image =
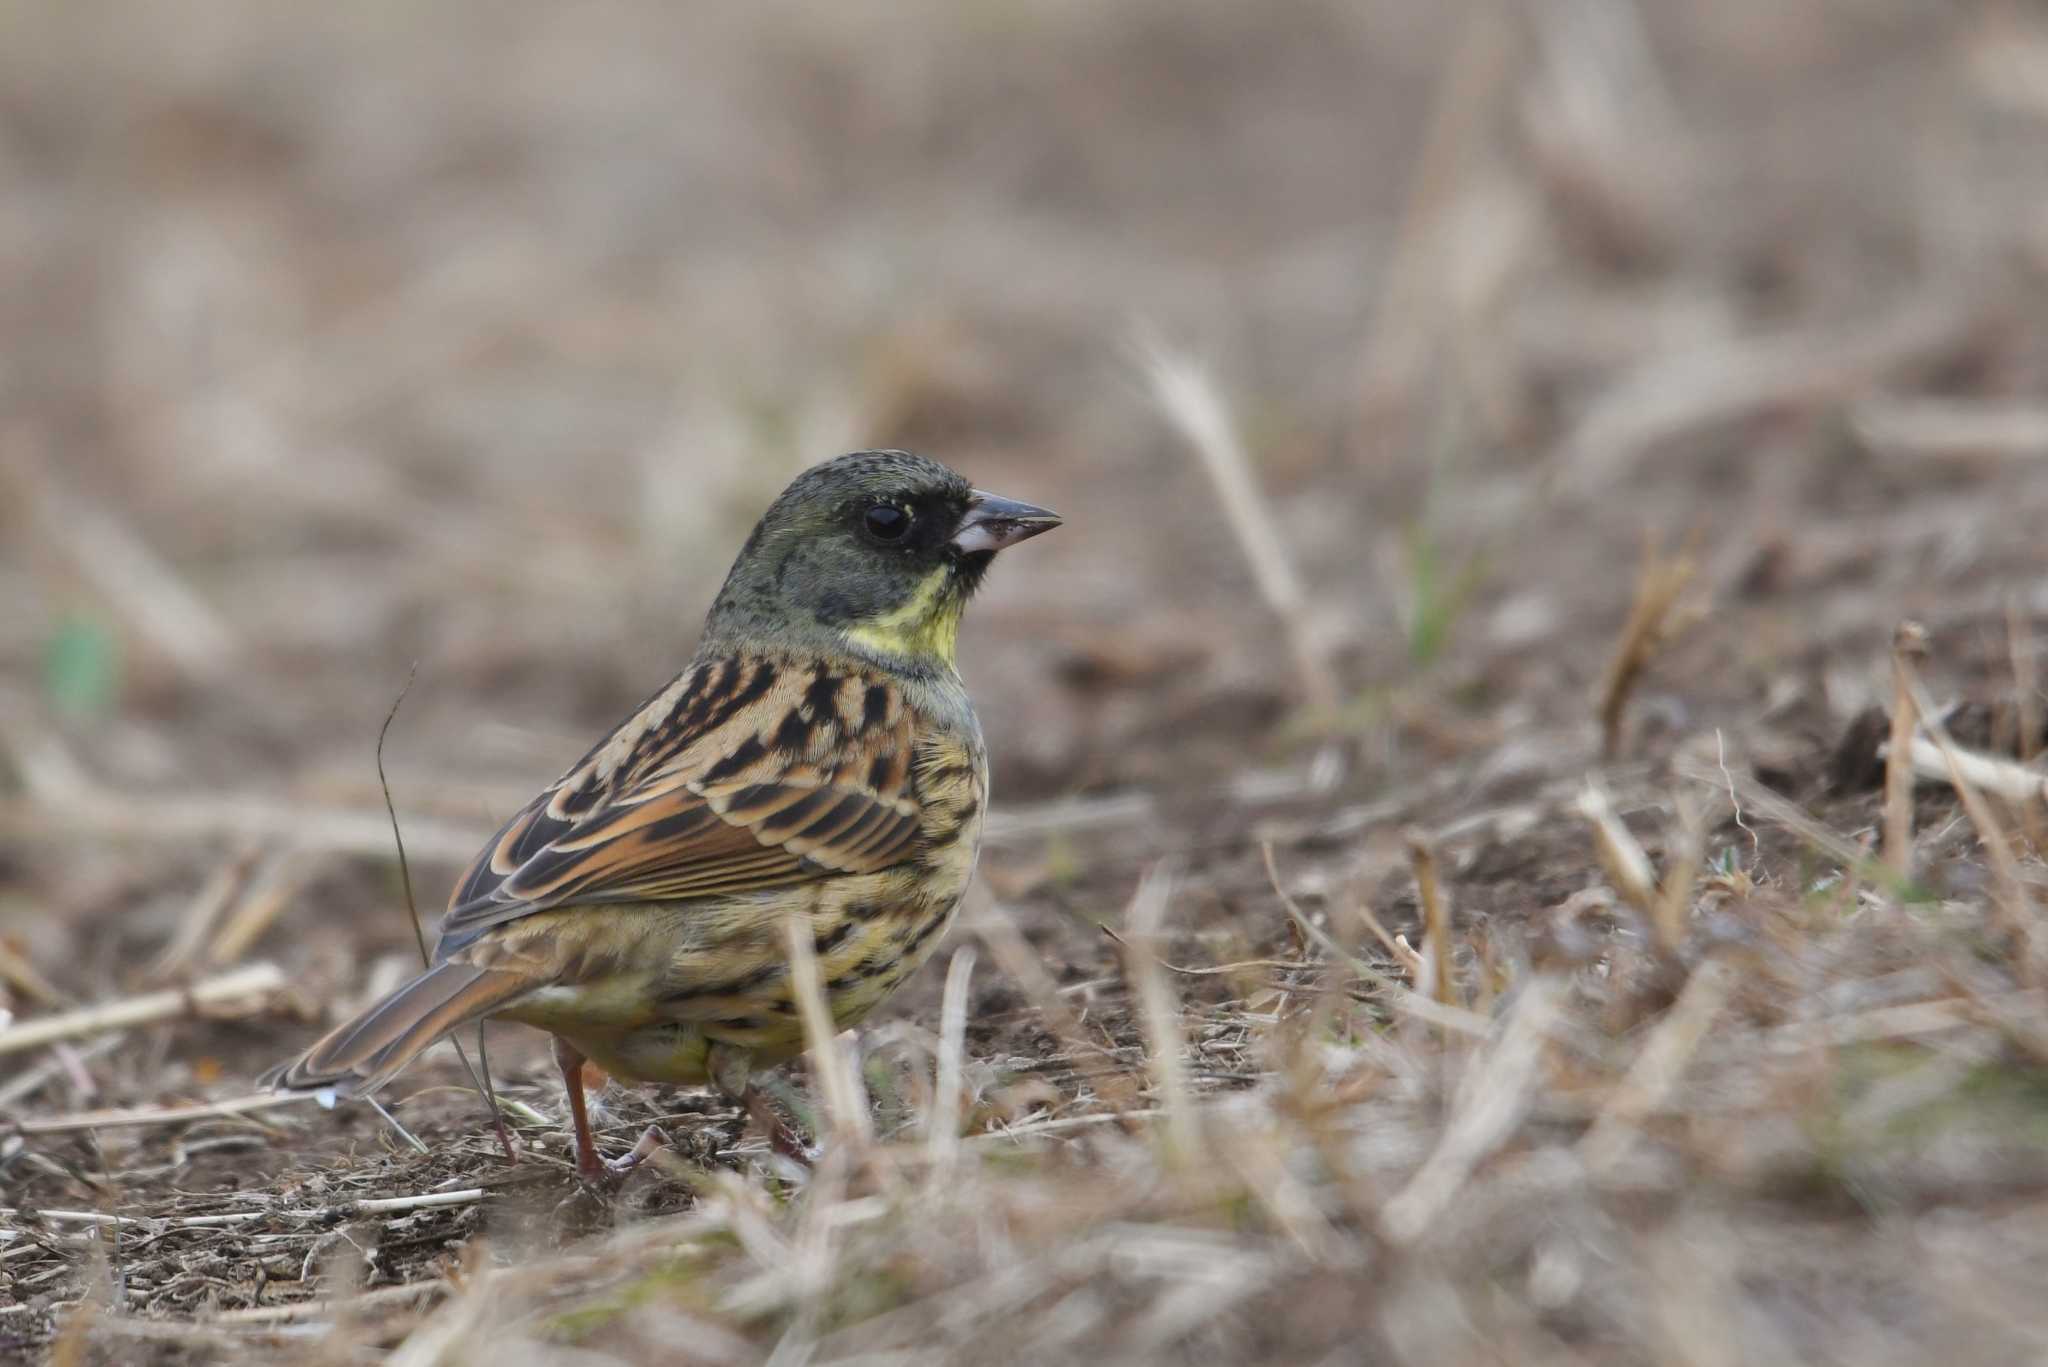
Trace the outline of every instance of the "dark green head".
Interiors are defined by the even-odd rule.
[[[999,549],[1059,525],[1057,514],[973,489],[963,477],[933,461],[901,451],[865,451],[823,462],[799,475],[767,510],[740,553],[712,608],[705,635],[708,643],[780,641],[843,649],[921,671],[952,667],[959,617]]]

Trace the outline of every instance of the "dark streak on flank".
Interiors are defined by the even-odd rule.
[[[664,994],[661,1000],[665,1003],[677,1003],[700,998],[736,995],[761,986],[780,977],[785,970],[781,964],[768,964],[726,982],[684,988]]]
[[[915,957],[923,945],[945,925],[948,917],[935,915],[929,918],[903,946],[903,957],[910,958]]]

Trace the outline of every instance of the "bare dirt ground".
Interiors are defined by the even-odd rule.
[[[2036,5],[1790,0],[1442,6],[1384,3],[833,7],[254,4],[0,8],[0,998],[0,1356],[57,1362],[850,1362],[2011,1363],[2048,1350],[2048,954],[2040,785],[2048,509],[2048,17]],[[825,1140],[814,1171],[783,1166],[728,1107],[682,1090],[608,1088],[599,1121],[615,1151],[658,1119],[677,1142],[607,1201],[570,1175],[559,1093],[535,1036],[494,1029],[490,1056],[524,1158],[508,1165],[459,1063],[440,1050],[371,1107],[270,1106],[251,1080],[417,962],[371,756],[379,725],[416,661],[386,758],[425,910],[492,826],[679,666],[723,567],[766,499],[803,463],[877,443],[919,448],[1070,521],[1002,564],[962,646],[995,756],[997,798],[980,888],[941,955],[834,1060],[785,1070],[785,1106]],[[1925,624],[1918,786],[1884,794],[1898,623]],[[826,1072],[865,1091],[857,1113],[824,1108]],[[1951,772],[1937,738],[2001,764]]]

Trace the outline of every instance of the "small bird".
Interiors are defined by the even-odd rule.
[[[430,968],[263,1078],[266,1086],[370,1095],[437,1040],[479,1017],[505,1018],[549,1031],[567,1095],[581,1176],[594,1183],[637,1162],[600,1159],[584,1106],[584,1061],[626,1080],[703,1084],[750,1104],[752,1074],[799,1054],[805,1042],[784,949],[790,917],[807,929],[835,1026],[858,1023],[930,956],[954,916],[975,866],[989,793],[983,734],[954,660],[959,619],[998,551],[1061,524],[1051,511],[981,491],[941,464],[899,450],[841,455],[801,473],[768,509],[745,543],[714,602],[692,662],[515,816],[481,850],[452,893]]]

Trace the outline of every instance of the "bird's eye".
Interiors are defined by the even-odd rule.
[[[869,535],[881,542],[899,542],[911,528],[912,518],[909,512],[894,505],[879,504],[869,508],[864,515],[864,526]]]

